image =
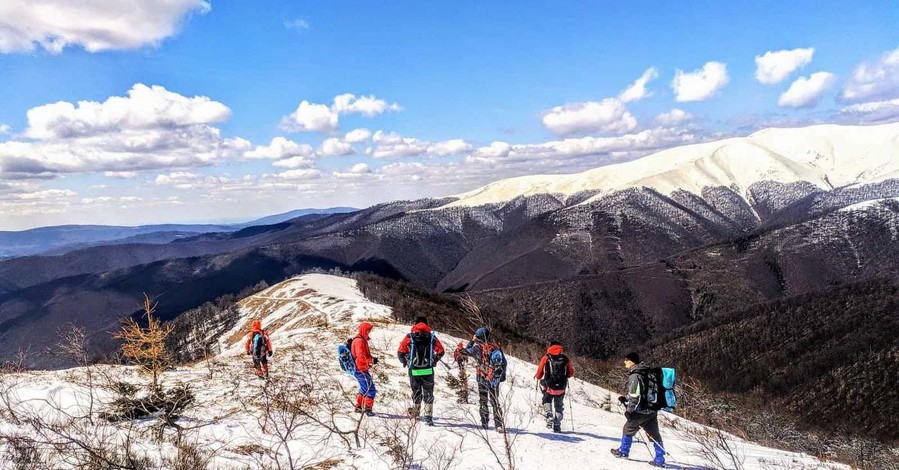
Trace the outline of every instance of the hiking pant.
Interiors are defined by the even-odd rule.
[[[357,380],[359,384],[359,394],[369,398],[375,398],[377,391],[372,379],[370,372],[361,372],[357,371],[353,374]]]
[[[410,371],[410,382],[412,393],[412,400],[414,404],[420,404],[423,400],[425,404],[434,404],[434,394],[433,394],[435,383],[434,374],[429,375],[413,376]]]
[[[255,373],[258,377],[264,377],[268,372],[268,360],[267,356],[258,357],[254,355],[252,359]]]
[[[654,462],[657,464],[664,464],[665,460],[665,453],[658,425],[657,412],[654,411],[650,413],[630,413],[623,430],[623,434],[619,450],[625,455],[628,455],[633,438],[639,431],[642,427],[653,443],[655,453]]]
[[[547,421],[554,419],[554,423],[560,423],[564,412],[564,401],[565,393],[558,395],[552,395],[544,391],[543,394],[542,403],[544,406]],[[555,413],[553,413],[553,406],[555,409]]]
[[[373,382],[370,372],[363,372],[355,371],[354,375],[359,384],[359,388],[356,399],[356,409],[373,410],[374,399],[377,393],[377,390]]]
[[[495,426],[499,427],[504,426],[503,413],[499,400],[499,390],[478,379],[479,411],[482,425],[486,426],[489,421],[488,399],[493,408],[494,420]]]

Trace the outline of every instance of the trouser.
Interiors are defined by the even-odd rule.
[[[263,377],[268,374],[268,363],[267,356],[260,356],[262,357],[253,356],[253,364],[255,373],[257,377]]]
[[[354,375],[359,384],[359,388],[356,399],[356,407],[368,410],[373,409],[374,399],[377,393],[377,390],[373,382],[370,372],[362,372],[356,371]]]
[[[655,456],[654,461],[659,464],[664,464],[664,457],[665,453],[658,425],[657,412],[645,413],[639,413],[631,412],[623,429],[623,433],[620,450],[622,454],[628,455],[632,443],[633,437],[642,428],[652,441],[655,452]]]
[[[493,409],[494,419],[495,426],[500,427],[504,426],[503,413],[499,400],[499,392],[498,387],[491,387],[488,383],[478,380],[479,410],[482,425],[486,426],[489,421],[488,399]]]
[[[425,404],[433,404],[434,400],[434,393],[435,380],[433,374],[427,375],[415,376],[410,374],[410,382],[412,393],[412,400],[414,404],[420,404],[423,400]]]
[[[547,422],[552,422],[556,424],[561,423],[564,410],[564,399],[565,393],[563,392],[558,395],[553,395],[544,390],[543,395],[542,403],[544,407]]]

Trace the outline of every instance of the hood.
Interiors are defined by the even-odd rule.
[[[372,323],[366,322],[362,322],[359,327],[358,331],[358,335],[367,341],[369,338],[369,334],[373,327]]]
[[[261,321],[259,320],[254,320],[252,323],[252,331],[260,331],[262,330],[261,325]]]
[[[631,374],[644,371],[649,369],[651,368],[647,365],[641,362],[640,364],[637,364],[628,370],[628,374]]]
[[[417,323],[412,327],[411,332],[414,333],[421,333],[430,334],[432,331],[430,327],[427,324],[423,323]]]
[[[560,345],[552,345],[554,346],[550,346],[547,350],[547,354],[557,356],[563,354],[563,347]]]

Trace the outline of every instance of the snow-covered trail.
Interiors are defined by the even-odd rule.
[[[367,301],[349,278],[312,274],[286,281],[241,301],[242,318],[232,331],[220,337],[221,354],[203,362],[164,373],[166,380],[190,383],[197,394],[197,403],[178,424],[191,429],[188,438],[206,452],[214,453],[214,468],[270,468],[276,459],[285,462],[288,450],[293,461],[325,468],[356,469],[396,469],[394,449],[405,449],[413,461],[406,468],[429,469],[499,469],[506,460],[503,436],[493,430],[481,431],[473,373],[469,374],[469,404],[459,404],[447,379],[458,372],[439,365],[435,393],[435,426],[429,427],[404,417],[409,404],[408,377],[396,358],[396,349],[409,327],[392,321],[390,308]],[[510,357],[508,379],[500,388],[507,406],[506,421],[515,469],[647,469],[651,455],[643,443],[635,442],[629,461],[614,458],[608,450],[617,446],[625,419],[618,410],[603,411],[598,403],[611,392],[576,379],[572,383],[561,435],[549,431],[535,405],[534,373],[536,366]],[[267,419],[262,411],[268,396],[297,381],[308,380],[309,387],[320,387],[321,396],[331,396],[334,402],[318,409],[334,408],[333,422],[343,429],[352,428],[357,416],[350,410],[357,382],[338,368],[335,351],[363,319],[374,324],[370,345],[380,362],[372,369],[378,392],[375,408],[378,416],[361,419],[362,449],[351,447],[319,425],[305,422],[284,439],[278,438],[280,424]],[[84,389],[71,385],[71,378],[80,372],[76,370],[28,373],[15,392],[32,400],[53,396],[69,406],[85,406]],[[766,448],[734,438],[747,469],[793,468],[806,469],[843,468],[807,456]],[[271,361],[271,380],[269,384],[253,376],[249,358],[243,353],[243,342],[250,322],[258,318],[270,333],[275,353]],[[695,444],[663,424],[662,431],[672,468],[704,468]],[[105,367],[120,380],[139,381],[133,367]],[[140,443],[150,454],[174,453],[174,446],[149,441]],[[460,339],[438,333],[438,337],[449,351]],[[673,416],[668,416],[684,427],[692,424]]]

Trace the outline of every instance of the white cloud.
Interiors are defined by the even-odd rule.
[[[285,28],[294,30],[303,31],[310,29],[311,25],[309,21],[305,19],[299,18],[300,19],[289,20],[285,20],[284,23]]]
[[[302,156],[296,156],[276,161],[272,163],[272,166],[282,168],[294,169],[303,168],[308,168],[312,166],[314,162],[313,158]]]
[[[811,74],[809,77],[800,77],[792,83],[788,89],[779,97],[778,106],[796,108],[809,107],[817,105],[824,91],[834,83],[835,77],[832,73],[826,72],[819,72]]]
[[[487,159],[491,160],[500,159],[507,157],[512,149],[511,145],[506,142],[494,141],[489,146],[477,148],[471,155],[472,158],[481,159]]]
[[[282,119],[282,129],[297,132],[301,131],[310,132],[322,132],[337,130],[339,120],[338,113],[326,105],[313,103],[303,100],[294,112]]]
[[[160,86],[148,86],[138,83],[129,90],[127,97],[111,97],[102,103],[91,101],[80,101],[76,105],[63,101],[36,107],[27,111],[28,125],[25,136],[36,139],[60,139],[90,136],[127,130],[160,129],[217,123],[230,118],[230,111],[227,106],[203,96],[187,97],[171,92]]]
[[[389,104],[385,101],[377,98],[373,95],[356,97],[355,95],[347,93],[335,97],[332,108],[337,112],[341,114],[362,114],[368,117],[371,117],[382,114],[387,111],[399,111],[403,109],[397,104]]]
[[[840,115],[845,118],[849,118],[855,122],[865,122],[872,123],[893,121],[899,118],[899,98],[891,100],[871,102],[856,104],[841,109]]]
[[[0,124],[0,135],[7,135],[11,134],[12,130],[11,126],[4,124]]]
[[[671,84],[672,89],[676,96],[676,101],[680,102],[701,101],[708,99],[729,82],[729,78],[726,64],[719,62],[707,62],[702,69],[695,70],[691,72],[685,72],[680,69],[676,70],[675,76]]]
[[[226,158],[237,157],[250,147],[248,141],[238,138],[224,138],[219,129],[210,125],[228,118],[231,112],[224,104],[199,96],[189,98],[169,91],[162,87],[135,84],[125,97],[112,97],[103,102],[83,101],[74,104],[63,101],[33,108],[27,112],[28,126],[24,135],[31,141],[9,141],[0,143],[0,178],[33,177],[51,177],[60,173],[85,172],[129,172],[160,168],[179,168],[209,165]]]
[[[272,139],[271,143],[267,146],[256,146],[254,150],[246,152],[244,155],[248,158],[255,159],[274,159],[279,160],[294,157],[312,157],[314,153],[312,146],[305,144],[301,144],[280,136]]]
[[[371,118],[389,111],[395,112],[402,110],[401,106],[395,103],[391,104],[372,95],[359,97],[348,93],[335,96],[332,105],[317,104],[303,100],[294,112],[282,118],[281,125],[282,129],[294,132],[330,132],[338,129],[340,115],[351,114],[361,114]]]
[[[130,49],[159,44],[163,39],[173,36],[182,22],[192,13],[204,13],[210,10],[210,3],[202,0],[175,0],[157,1],[135,0],[101,0],[87,1],[53,0],[29,1],[23,0],[6,0],[0,3],[0,53],[33,51],[38,46],[56,55],[68,46],[78,45],[90,52],[117,49]]]
[[[613,155],[617,153],[632,155],[637,152],[642,152],[694,142],[699,138],[693,133],[683,129],[663,128],[643,130],[639,133],[608,137],[596,137],[590,136],[531,144],[522,144],[512,145],[508,152],[498,152],[491,158],[484,152],[476,152],[465,159],[470,163],[486,163],[491,164],[500,163],[504,160],[511,162],[531,162],[549,159],[555,163],[562,163],[567,159],[575,159],[588,156]]]
[[[790,50],[768,51],[763,55],[755,57],[755,62],[757,67],[755,75],[756,79],[761,83],[766,84],[776,84],[781,82],[794,72],[811,62],[815,49],[813,48],[799,48]]]
[[[669,111],[658,115],[654,118],[654,122],[662,126],[674,126],[693,119],[692,115],[678,108],[674,108]]]
[[[899,97],[899,48],[885,53],[877,60],[863,63],[857,66],[851,77],[844,86],[841,95],[842,100],[848,102],[875,101],[887,100]]]
[[[103,173],[104,176],[109,178],[124,179],[132,179],[138,176],[138,172],[128,171],[107,171]]]
[[[566,135],[585,132],[621,133],[631,131],[637,126],[637,122],[633,115],[626,108],[621,100],[614,98],[607,98],[597,102],[583,102],[554,107],[543,116],[542,120],[545,127],[552,132],[559,135]]]
[[[455,154],[460,154],[471,150],[471,145],[460,139],[432,142],[415,138],[403,137],[393,132],[387,133],[377,130],[372,137],[375,147],[366,150],[374,158],[392,158],[422,156],[435,156],[442,157]]]
[[[460,154],[471,150],[473,147],[462,139],[453,139],[434,143],[428,147],[428,155],[444,156]]]
[[[352,145],[337,138],[328,138],[322,142],[318,149],[318,153],[322,156],[328,157],[329,156],[341,156],[354,154],[355,151]]]
[[[646,84],[652,80],[658,78],[658,72],[654,67],[650,67],[632,84],[619,95],[619,99],[623,102],[626,103],[640,100],[651,95],[651,92],[646,91]]]
[[[372,133],[369,129],[363,128],[359,128],[348,132],[345,134],[343,140],[349,143],[359,143],[367,141],[372,137]]]
[[[300,181],[316,179],[321,177],[320,171],[315,169],[293,169],[277,174],[276,177],[283,180],[294,181]]]
[[[364,176],[369,175],[373,172],[372,171],[369,165],[365,163],[358,163],[347,169],[333,172],[332,175],[339,179],[357,179]]]
[[[172,172],[168,174],[160,174],[155,178],[154,183],[161,186],[171,186],[177,189],[185,190],[200,189],[209,189],[214,188],[231,183],[233,181],[230,177],[223,175],[216,176],[212,175],[203,175],[191,172],[185,172]]]

